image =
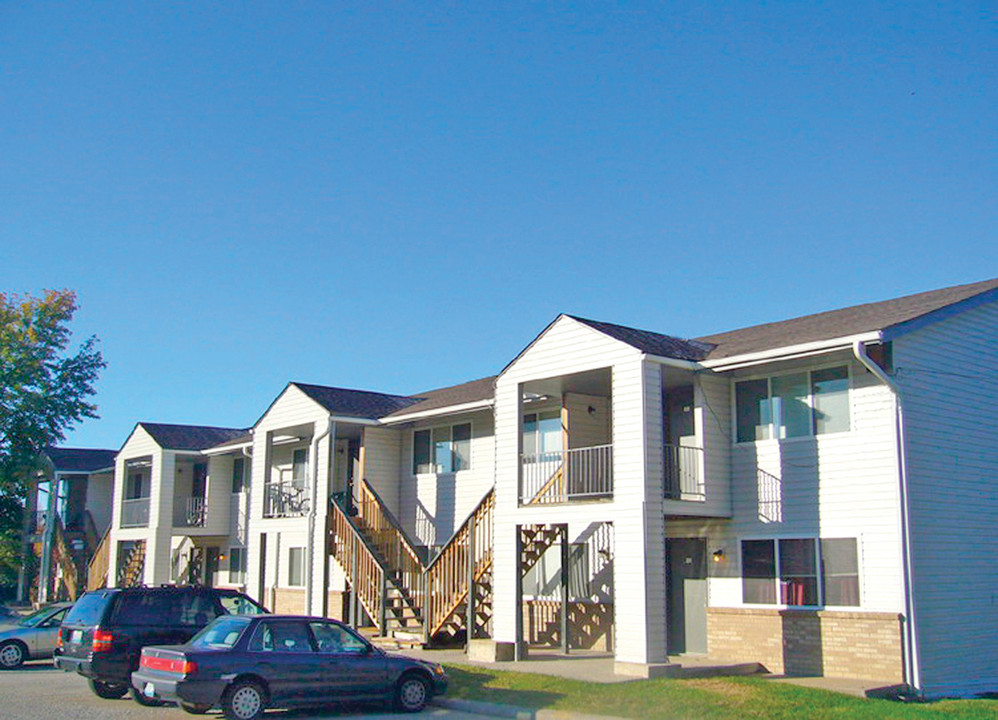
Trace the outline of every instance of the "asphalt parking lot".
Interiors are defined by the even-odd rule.
[[[49,661],[28,662],[20,669],[12,671],[0,671],[0,720],[161,720],[181,720],[194,717],[173,706],[150,708],[140,706],[128,697],[118,700],[103,700],[94,695],[82,677],[55,669]],[[436,720],[483,720],[486,716],[463,713],[432,707],[417,715],[408,716],[387,712],[384,706],[369,705],[311,710],[281,711],[277,710],[266,713],[266,717],[306,720],[310,718],[326,718],[372,720],[400,719],[404,717],[429,718]],[[216,710],[203,717],[221,719],[221,712]]]

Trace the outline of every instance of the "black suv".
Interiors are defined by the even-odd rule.
[[[138,669],[142,646],[183,644],[216,617],[226,614],[259,614],[269,612],[247,596],[237,591],[196,586],[162,586],[104,589],[88,592],[79,599],[63,621],[54,658],[56,667],[68,671],[75,671],[87,678],[94,693],[103,698],[120,698],[130,691],[130,674]],[[144,705],[161,704],[132,691],[133,698]]]

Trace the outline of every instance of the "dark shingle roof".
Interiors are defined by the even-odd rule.
[[[494,395],[494,376],[484,378],[457,385],[420,393],[412,397],[415,403],[388,415],[387,417],[427,411],[491,399]]]
[[[351,417],[376,419],[405,408],[419,402],[419,398],[391,395],[376,392],[315,385],[293,382],[301,391],[321,405],[332,414]]]
[[[64,448],[49,447],[44,454],[51,460],[56,471],[65,472],[91,472],[113,467],[116,451],[100,449]]]
[[[707,356],[712,360],[788,346],[881,330],[915,319],[998,287],[998,278],[984,281],[925,292],[885,301],[859,305],[698,338],[697,342],[710,344],[716,346]]]
[[[698,361],[704,359],[713,347],[709,344],[691,340],[686,340],[662,334],[568,315],[573,319],[646,353],[659,356],[690,361]]]
[[[252,443],[253,438],[253,434],[249,432],[244,432],[244,433],[233,438],[212,446],[212,449],[216,449],[228,447],[230,446],[235,447],[249,443]]]
[[[162,448],[174,450],[202,450],[228,441],[247,433],[246,429],[223,428],[217,427],[140,422],[139,424],[145,429]]]

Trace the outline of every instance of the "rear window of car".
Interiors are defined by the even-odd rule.
[[[245,629],[252,621],[248,618],[222,616],[202,630],[190,640],[190,645],[196,648],[230,648],[234,646]]]
[[[64,621],[68,625],[77,625],[91,627],[99,624],[109,603],[113,600],[115,593],[101,592],[88,592],[79,599],[69,612]]]
[[[233,615],[249,615],[268,614],[267,610],[245,595],[220,595],[219,598],[221,604],[226,613]]]

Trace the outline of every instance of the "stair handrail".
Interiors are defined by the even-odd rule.
[[[111,527],[110,529],[110,525],[104,533],[95,550],[88,564],[87,579],[87,591],[94,590],[106,586],[108,578],[109,564],[109,556],[110,544],[109,540]]]
[[[385,630],[385,602],[384,591],[386,579],[385,570],[372,548],[346,512],[335,502],[330,502],[331,509],[330,522],[330,532],[334,555],[338,543],[344,543],[344,550],[337,558],[350,581],[352,590],[368,614],[378,625],[381,632]]]
[[[425,549],[414,541],[401,523],[367,479],[363,479],[361,486],[361,504],[358,508],[360,516],[364,518],[364,495],[369,492],[380,511],[385,515],[388,522],[397,533],[402,544],[406,549],[422,567],[427,563],[424,555]]]
[[[400,590],[406,593],[411,604],[420,609],[424,603],[422,578],[425,566],[423,557],[417,550],[397,519],[367,480],[362,480],[359,496],[358,516],[360,523],[372,534],[377,548],[388,563],[386,570],[397,572],[396,583]]]
[[[473,575],[477,581],[491,567],[493,556],[493,521],[495,502],[495,490],[494,485],[482,498],[455,533],[428,565],[424,572],[424,582],[426,601],[424,612],[424,619],[427,637],[431,637],[441,629],[468,593],[468,543],[469,529],[474,521],[475,532],[474,541]]]

